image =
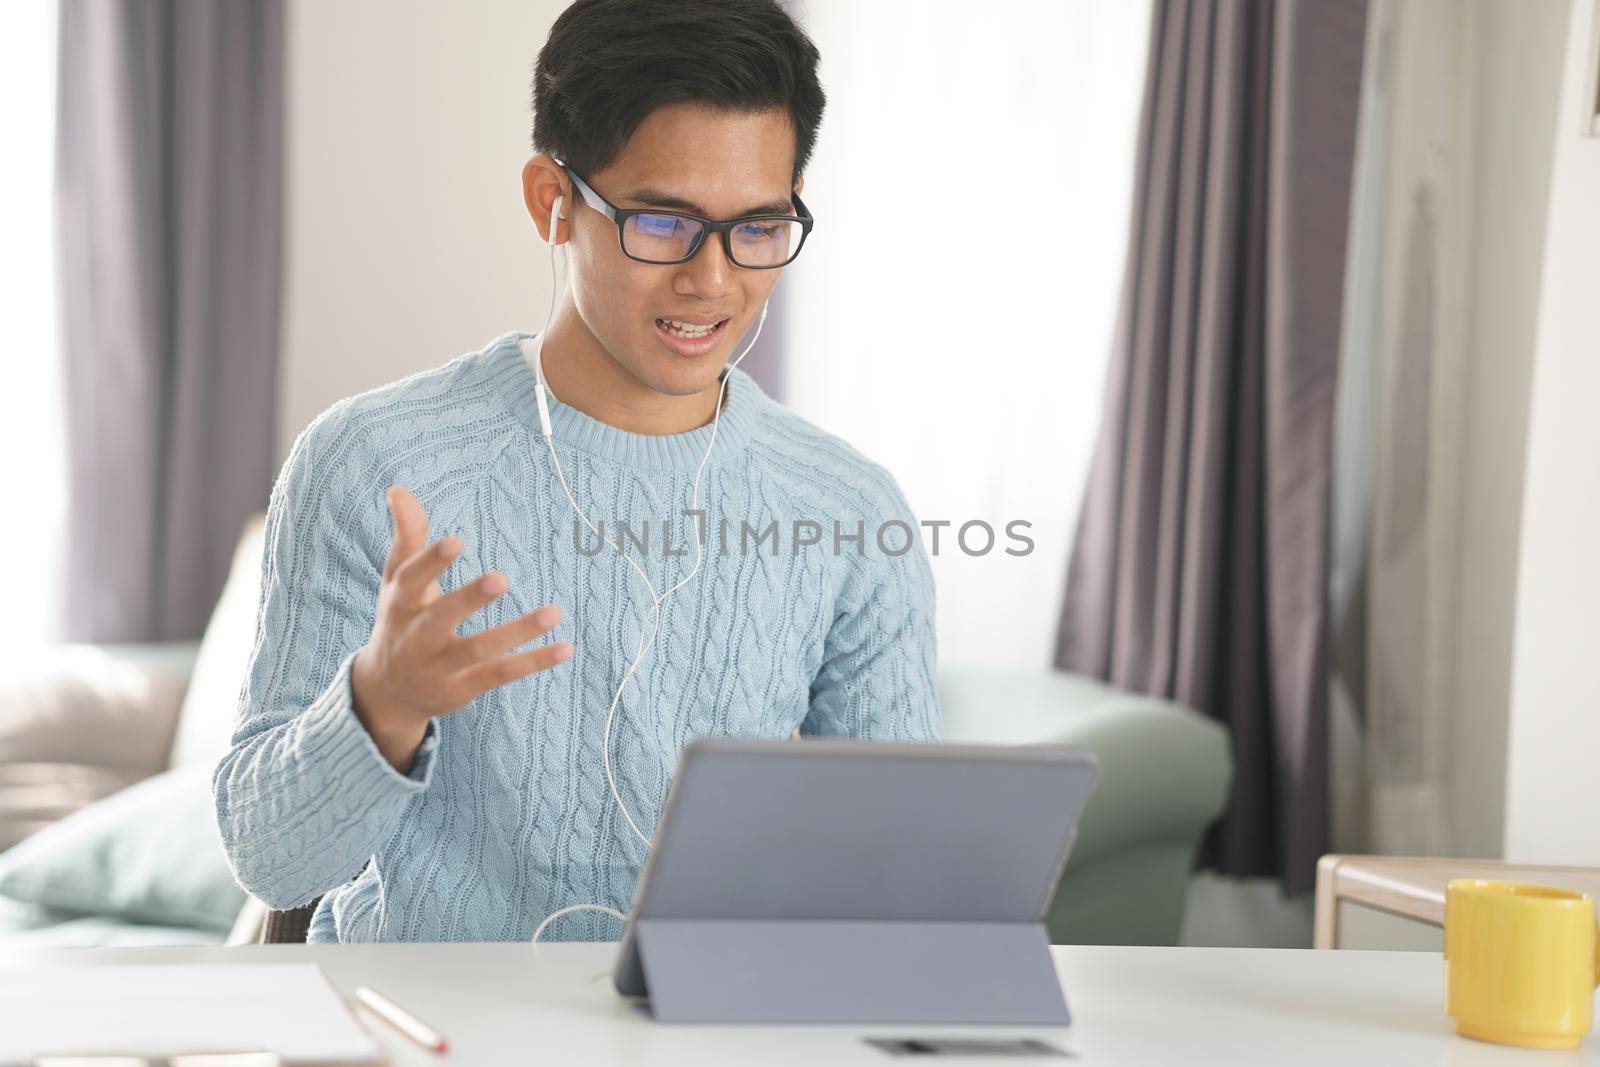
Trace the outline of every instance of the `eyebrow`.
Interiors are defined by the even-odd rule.
[[[653,206],[682,211],[710,218],[710,213],[695,203],[666,193],[657,189],[648,187],[627,194],[625,199]],[[794,209],[791,202],[786,199],[771,201],[748,208],[731,218],[741,218],[756,215],[793,215]]]

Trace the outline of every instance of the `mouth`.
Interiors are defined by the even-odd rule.
[[[658,318],[654,322],[657,335],[668,348],[680,355],[691,357],[703,355],[713,350],[719,343],[731,319],[725,318],[713,323],[703,324]]]

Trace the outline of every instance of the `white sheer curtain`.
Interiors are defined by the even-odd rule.
[[[3,465],[4,514],[0,516],[0,561],[4,562],[8,595],[5,611],[0,611],[0,659],[54,639],[60,630],[57,598],[58,548],[65,505],[55,316],[52,193],[54,145],[57,3],[34,1],[0,5],[0,127],[6,131],[6,163],[0,170],[0,290],[5,294],[5,357],[0,363],[0,458]]]
[[[785,399],[792,407],[891,469],[921,520],[949,520],[932,563],[938,584],[940,660],[1049,665],[1066,562],[1101,410],[1103,373],[1121,281],[1149,18],[1149,0],[1019,0],[1003,4],[964,0],[812,0],[792,6],[819,46],[829,104],[803,198],[819,219],[802,257],[786,272]],[[955,528],[975,518],[991,524],[998,539],[987,555],[966,556],[955,543]],[[1006,523],[1028,520],[1031,554],[1007,556]],[[970,548],[981,549],[981,529],[973,528]]]

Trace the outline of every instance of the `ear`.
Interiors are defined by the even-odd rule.
[[[797,195],[802,192],[805,184],[803,174],[795,183],[794,191]]]
[[[539,154],[529,159],[522,170],[522,183],[525,206],[533,223],[543,239],[547,242],[552,239],[570,239],[570,221],[565,230],[559,230],[561,220],[551,220],[551,210],[556,197],[563,197],[563,219],[570,220],[572,211],[572,197],[564,171],[549,155]],[[552,234],[550,228],[553,222],[559,229]]]

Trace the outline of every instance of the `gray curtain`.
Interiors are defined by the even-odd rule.
[[[1364,36],[1365,0],[1156,0],[1138,150],[1132,230],[1102,424],[1070,565],[1058,636],[1057,666],[1192,705],[1231,728],[1236,771],[1229,810],[1207,839],[1200,861],[1230,874],[1279,876],[1290,893],[1308,889],[1328,837],[1327,649],[1331,436],[1346,231]]]
[[[62,0],[60,10],[56,214],[68,477],[63,619],[66,640],[93,641],[187,638],[201,633],[226,575],[230,555],[246,516],[265,506],[271,485],[277,361],[282,163],[284,17],[281,0],[231,0],[227,3],[138,0]]]

